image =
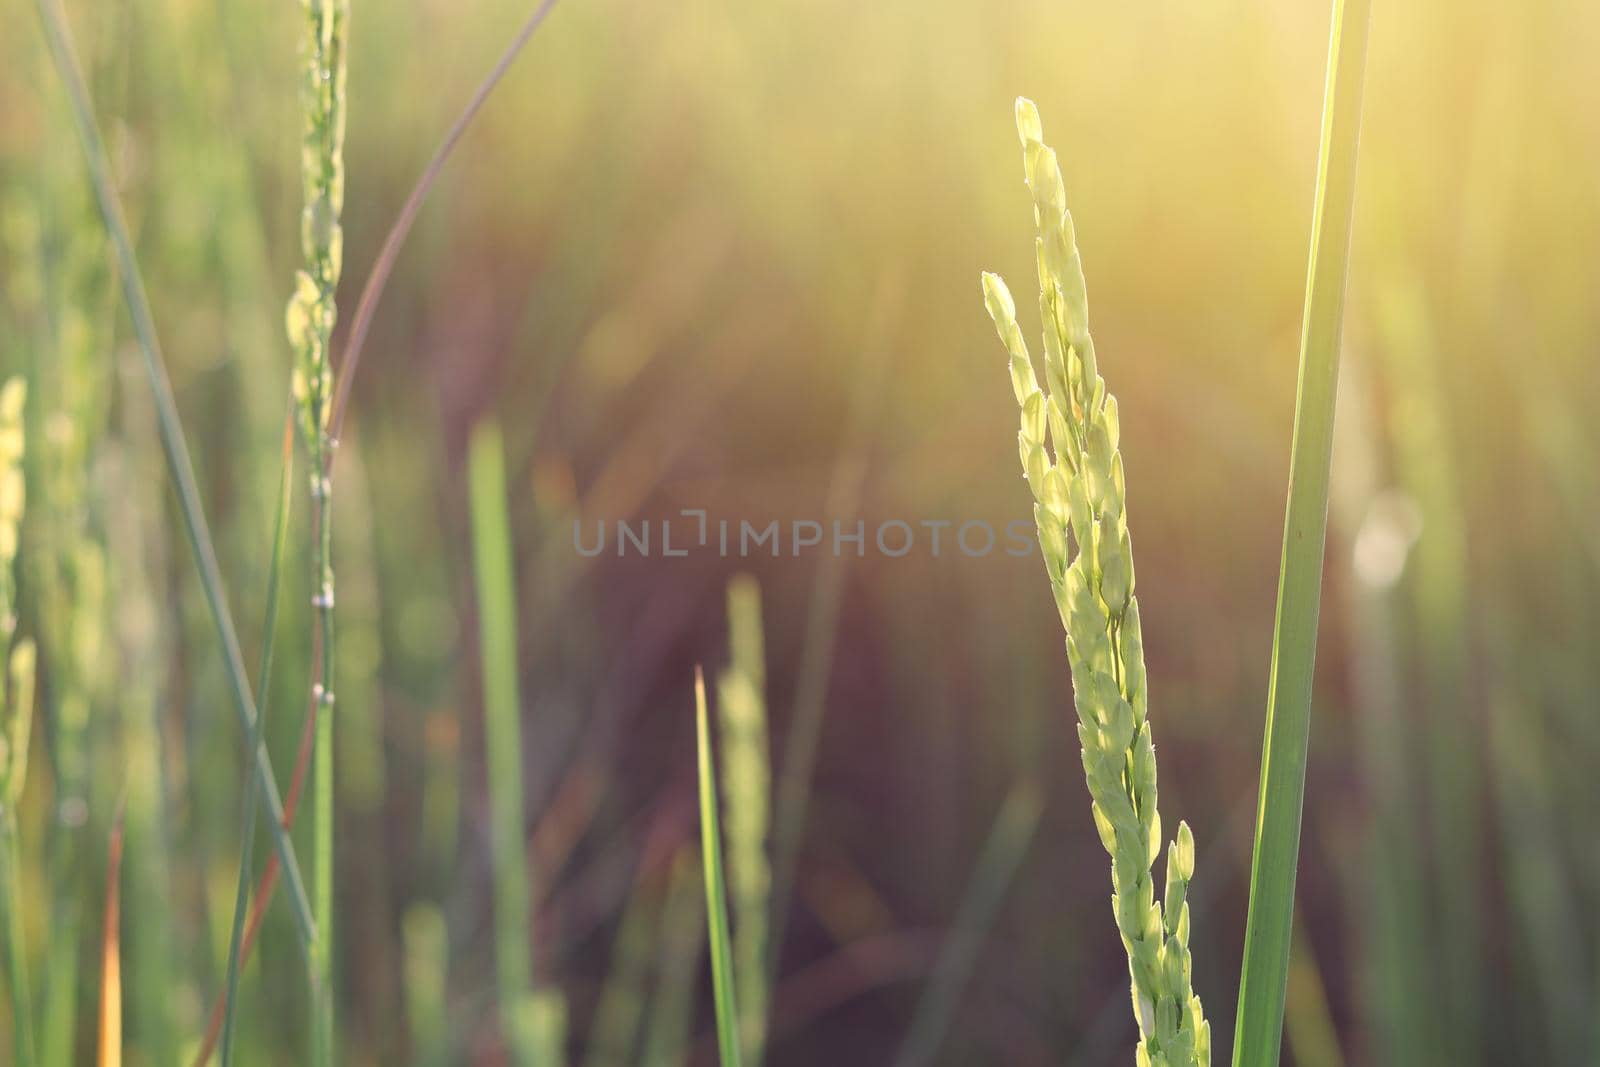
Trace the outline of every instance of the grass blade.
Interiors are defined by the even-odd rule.
[[[531,942],[528,913],[531,901],[524,836],[521,709],[517,672],[516,582],[513,569],[502,441],[498,426],[485,423],[474,429],[469,450],[469,482],[483,680],[485,732],[489,779],[497,975],[502,1031],[517,1063],[533,1063],[537,1053],[520,1023],[529,1007],[532,985]]]
[[[233,620],[227,602],[213,541],[204,514],[185,438],[132,244],[111,179],[106,154],[59,0],[37,0],[37,7],[54,62],[67,93],[98,208],[114,250],[123,293],[153,395],[162,448],[222,653],[231,696],[242,732],[248,735],[254,728],[256,712]],[[257,748],[254,769],[265,799],[274,843],[286,881],[300,943],[309,956],[316,939],[316,929],[291,839],[283,825],[282,804],[266,750]]]
[[[417,180],[390,229],[360,296],[339,372],[330,419],[331,435],[336,441],[340,434],[353,380],[376,308],[398,256],[426,196],[436,182],[440,172],[466,130],[521,51],[553,9],[556,0],[541,0],[474,93]]]
[[[717,1036],[721,1064],[725,1067],[742,1067],[739,1036],[739,1020],[732,962],[732,949],[718,812],[717,789],[709,732],[703,674],[697,666],[695,682],[698,782],[703,862]]]
[[[1276,616],[1247,925],[1234,1046],[1234,1067],[1270,1067],[1279,1061],[1305,778],[1313,668],[1319,612],[1339,350],[1349,250],[1370,0],[1335,0],[1326,85],[1288,496]]]
[[[266,602],[263,625],[263,647],[258,672],[257,695],[258,714],[247,744],[247,752],[257,750],[262,744],[277,617],[281,566],[286,546],[292,495],[293,451],[293,418],[285,422],[276,519],[268,572]],[[226,1067],[231,1063],[245,922],[252,876],[252,861],[259,792],[255,778],[246,781],[242,818],[240,863],[225,980],[224,1017],[221,1042],[221,1063]]]

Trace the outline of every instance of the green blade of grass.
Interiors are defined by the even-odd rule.
[[[720,1061],[723,1067],[740,1067],[742,1061],[732,959],[732,950],[718,812],[717,789],[707,718],[707,708],[703,674],[697,665],[695,683],[698,786],[704,876],[712,969],[715,1015]]]
[[[1279,1063],[1310,720],[1312,680],[1319,611],[1339,349],[1349,251],[1370,0],[1335,0],[1322,122],[1317,187],[1301,347],[1295,421],[1254,846],[1249,905],[1234,1047],[1234,1067],[1269,1067]]]
[[[109,172],[107,157],[59,0],[38,0],[37,9],[57,70],[66,89],[97,205],[115,254],[122,290],[154,399],[163,453],[200,577],[204,595],[221,648],[232,699],[242,732],[248,735],[255,730],[256,711],[235,628],[227,603],[216,553],[203,510],[179,416],[131,240]],[[255,751],[254,768],[267,808],[273,839],[287,885],[300,943],[309,956],[318,936],[291,839],[283,824],[282,804],[267,752],[260,746]]]
[[[524,845],[520,710],[517,670],[516,587],[512,561],[502,440],[497,426],[482,423],[473,431],[469,453],[469,482],[483,680],[485,731],[489,781],[497,977],[502,1028],[517,1063],[532,1063],[534,1050],[516,1046],[528,1038],[517,1025],[531,998],[532,974],[528,911],[531,900]]]
[[[274,647],[274,636],[278,611],[279,577],[287,540],[292,493],[293,449],[292,424],[291,420],[285,426],[275,526],[268,571],[263,631],[263,644],[258,673],[256,701],[259,710],[247,744],[247,752],[256,751],[262,744],[267,697]],[[226,969],[224,1021],[221,1042],[221,1063],[226,1067],[231,1064],[242,946],[252,873],[252,862],[259,790],[254,777],[246,781],[242,818],[240,863]]]

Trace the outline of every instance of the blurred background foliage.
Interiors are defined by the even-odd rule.
[[[1026,519],[1004,363],[978,299],[980,267],[1028,278],[1030,220],[1010,111],[1018,92],[1036,98],[1061,157],[1087,268],[1103,371],[1119,394],[1167,817],[1196,827],[1195,976],[1225,1050],[1239,961],[1327,30],[1326,10],[1254,0],[1177,4],[570,0],[559,6],[460,147],[403,254],[374,328],[340,458],[340,955],[343,1037],[349,1063],[497,1062],[488,813],[464,461],[471,427],[492,416],[504,425],[516,569],[535,972],[567,997],[571,1061],[674,1063],[687,1054],[710,1063],[709,994],[695,897],[691,669],[725,663],[724,583],[739,568],[761,580],[775,764],[824,642],[824,722],[772,1010],[769,1063],[886,1063],[899,1047],[1002,802],[1018,780],[1042,784],[1043,818],[945,1023],[939,1063],[1094,1064],[1125,1061],[1134,1038],[1104,869],[1078,767],[1065,656],[1037,560],[916,551],[902,560],[580,558],[573,520],[664,518],[695,506],[732,519]],[[1372,35],[1304,841],[1287,1042],[1293,1063],[1590,1063],[1600,1051],[1594,768],[1600,755],[1600,445],[1591,412],[1600,395],[1599,11],[1586,4],[1379,4]],[[0,82],[0,368],[31,381],[21,629],[41,641],[40,749],[21,812],[28,934],[58,1050],[89,1048],[106,833],[119,797],[129,802],[124,926],[129,1063],[171,1063],[194,1045],[221,977],[236,867],[241,741],[156,447],[151,413],[58,83],[27,4],[5,0]],[[297,4],[97,0],[69,4],[162,334],[247,651],[258,647],[289,359],[281,318],[298,255]],[[345,318],[390,221],[438,139],[526,12],[507,2],[358,3],[351,23]],[[301,958],[281,902],[245,979],[240,1062],[296,1062],[306,1010]],[[280,777],[293,765],[309,651],[303,560],[291,562],[268,730]],[[639,1048],[594,1053],[601,987],[632,960],[648,1003]]]

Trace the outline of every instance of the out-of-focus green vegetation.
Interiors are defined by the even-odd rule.
[[[1167,819],[1199,826],[1191,950],[1222,1058],[1237,989],[1328,12],[1247,1],[1143,5],[568,0],[557,8],[471,129],[422,213],[377,316],[339,451],[334,551],[340,572],[335,973],[342,1062],[503,1063],[494,930],[495,885],[466,460],[471,427],[489,417],[504,426],[535,978],[565,999],[570,1062],[682,1064],[716,1055],[695,840],[691,668],[728,663],[724,587],[737,570],[761,581],[773,778],[786,782],[788,739],[816,736],[790,890],[780,854],[766,1063],[888,1063],[901,1048],[954,937],[997,811],[1019,780],[1043,784],[1040,826],[942,1009],[935,1063],[1125,1062],[1137,1038],[1079,766],[1058,624],[1033,560],[917,549],[903,559],[580,557],[572,521],[675,518],[683,507],[737,519],[1020,520],[1009,398],[971,280],[983,265],[1021,279],[1034,272],[1008,108],[1024,92],[1049,116],[1093,289],[1098,359],[1117,387]],[[1578,4],[1375,4],[1345,327],[1345,369],[1308,775],[1286,1058],[1303,1063],[1588,1063],[1600,1049],[1600,878],[1591,823],[1600,685],[1600,439],[1587,411],[1600,393],[1598,12]],[[126,797],[121,933],[126,1064],[171,1064],[192,1057],[225,980],[246,769],[229,677],[160,457],[155,417],[61,85],[29,4],[5,0],[0,71],[0,374],[28,380],[16,636],[38,643],[36,715],[12,864],[39,1063],[83,1063],[94,1047],[107,836]],[[66,2],[162,341],[238,635],[254,682],[291,367],[282,314],[301,255],[299,5]],[[350,17],[342,311],[347,311],[415,175],[528,9],[493,2],[355,5]],[[280,886],[241,980],[235,1063],[303,1062],[311,1001],[292,911]],[[287,796],[310,691],[309,515],[298,507],[290,534],[266,739]],[[606,1002],[625,1034],[598,1057],[594,1018]],[[10,995],[0,997],[0,1047],[13,1048]]]

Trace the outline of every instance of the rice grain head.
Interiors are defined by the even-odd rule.
[[[301,408],[302,428],[311,443],[327,428],[331,396],[330,340],[336,319],[335,293],[342,269],[342,230],[340,221],[344,192],[343,144],[345,129],[345,30],[349,12],[348,0],[304,0],[305,28],[303,83],[302,199],[301,244],[306,266],[296,274],[295,289],[287,308],[287,331],[296,355],[293,386]]]
[[[1021,414],[1019,445],[1023,474],[1032,492],[1038,537],[1067,640],[1082,754],[1096,828],[1112,860],[1113,912],[1129,959],[1133,1007],[1140,1034],[1136,1060],[1140,1067],[1199,1067],[1210,1062],[1210,1029],[1192,989],[1187,893],[1194,862],[1194,838],[1183,823],[1168,850],[1165,894],[1157,904],[1151,868],[1162,842],[1139,613],[1127,520],[1117,403],[1100,375],[1089,327],[1084,275],[1056,153],[1043,143],[1040,117],[1031,100],[1017,99],[1016,118],[1037,225],[1036,251],[1045,352],[1046,390],[1040,389],[1007,286],[996,274],[983,274],[984,301],[1010,357],[1010,376]]]

